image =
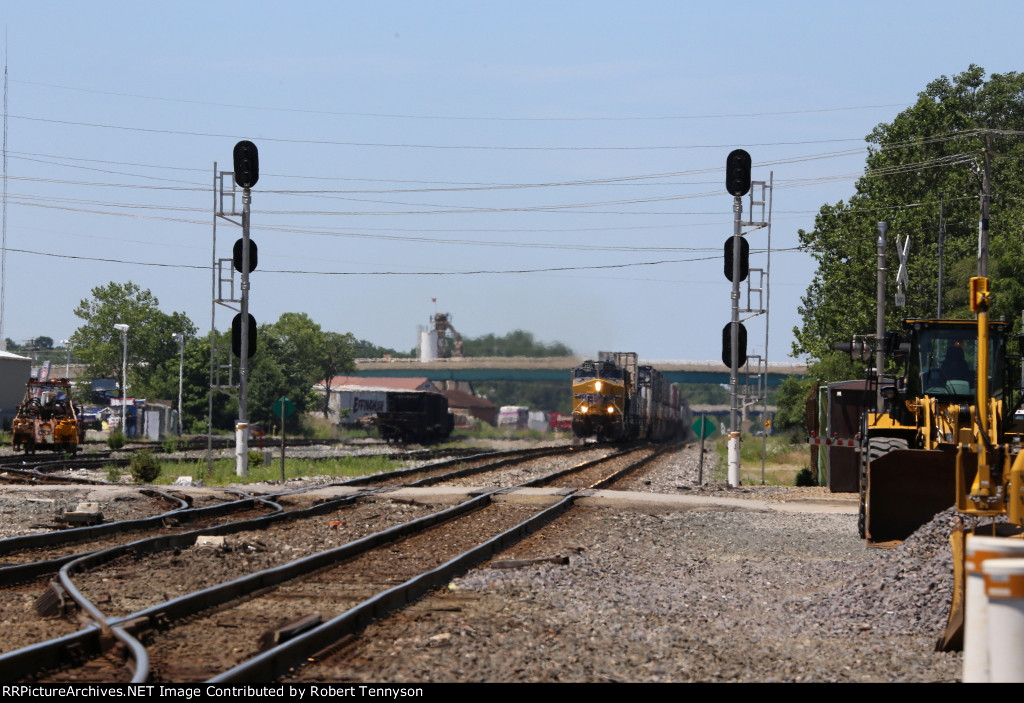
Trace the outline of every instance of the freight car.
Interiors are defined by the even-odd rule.
[[[42,381],[29,381],[22,403],[17,406],[17,413],[12,423],[12,448],[16,451],[21,450],[30,455],[38,449],[48,449],[73,454],[77,453],[80,444],[84,441],[85,429],[78,417],[78,411],[73,402],[70,382],[66,379]]]
[[[683,422],[689,411],[677,390],[652,366],[638,366],[636,353],[611,353],[601,352],[596,360],[587,360],[572,370],[573,411],[572,428],[576,438],[596,437],[600,441],[620,441],[639,438],[655,441],[665,441],[682,437],[686,426]]]
[[[376,424],[383,439],[390,441],[426,443],[446,439],[454,429],[454,415],[449,411],[447,398],[442,394],[425,391],[393,391],[386,394],[386,410],[376,414]]]

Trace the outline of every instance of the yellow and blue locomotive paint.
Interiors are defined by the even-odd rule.
[[[681,437],[685,431],[683,401],[678,392],[657,370],[650,366],[638,366],[636,353],[600,352],[596,361],[588,360],[573,369],[572,376],[573,408],[572,424],[574,435],[579,438],[595,437],[600,441],[622,441],[636,438],[663,441]]]
[[[632,380],[627,369],[609,359],[596,361],[587,360],[573,369],[573,416],[572,425],[575,436],[582,438],[596,436],[599,441],[612,441],[632,437],[630,425],[630,402],[632,395]]]

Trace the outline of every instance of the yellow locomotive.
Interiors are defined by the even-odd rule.
[[[667,440],[683,435],[685,410],[678,391],[654,367],[638,365],[636,352],[600,352],[597,360],[587,360],[572,370],[573,409],[572,424],[574,435],[578,438],[596,437],[600,441],[618,441],[638,438],[659,441]]]
[[[16,451],[21,450],[28,454],[34,453],[37,449],[48,449],[75,454],[84,439],[84,429],[78,417],[78,413],[72,399],[70,382],[66,379],[42,381],[29,381],[23,401],[17,408],[17,414],[12,423],[12,448]]]

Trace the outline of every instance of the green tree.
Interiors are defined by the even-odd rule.
[[[488,381],[478,384],[475,388],[476,392],[499,406],[521,406],[536,410],[548,412],[556,411],[565,414],[572,414],[572,400],[570,379],[567,374],[566,381]]]
[[[822,360],[809,364],[807,376],[786,378],[774,393],[771,400],[777,407],[774,425],[777,430],[801,429],[806,433],[806,400],[814,388],[831,382],[865,377],[866,365],[862,362],[854,362],[846,352],[829,351]]]
[[[208,332],[204,337],[193,337],[185,341],[182,370],[182,425],[185,431],[191,433],[206,433],[209,407],[210,369],[210,336]],[[213,393],[213,429],[231,430],[237,417],[237,403],[235,398],[224,393]],[[176,401],[178,386],[178,359],[176,355],[164,365],[166,372],[161,375],[155,397]],[[218,344],[230,350],[230,332],[222,332],[217,335]]]
[[[714,383],[683,383],[677,385],[682,398],[686,400],[690,406],[699,405],[729,405],[731,398],[730,392],[727,386]]]
[[[329,404],[331,383],[333,378],[338,375],[351,373],[356,370],[353,350],[355,339],[351,334],[342,334],[334,332],[324,332],[322,337],[321,343],[315,356],[318,366],[318,379],[323,380],[326,386],[322,403],[322,410],[325,418],[329,417]]]
[[[376,345],[366,340],[354,340],[353,345],[352,354],[354,358],[382,358],[387,355],[396,358],[406,358],[415,356],[415,353],[403,353],[390,348],[382,347]]]
[[[1018,165],[1024,154],[1024,74],[994,74],[986,81],[983,69],[973,65],[952,79],[942,77],[928,84],[914,105],[897,115],[891,123],[878,125],[868,137],[869,151],[865,173],[856,183],[854,195],[847,201],[821,207],[812,231],[799,231],[802,247],[814,256],[818,268],[801,304],[802,326],[794,329],[793,352],[824,361],[836,342],[849,340],[855,334],[874,333],[875,311],[877,222],[888,221],[887,329],[899,329],[901,318],[937,316],[940,212],[945,229],[943,257],[943,317],[969,318],[968,279],[977,274],[979,199],[986,141],[991,145],[991,178],[994,200],[990,213],[990,255],[989,274],[994,300],[992,317],[1005,316],[1021,326],[1016,312],[1024,306],[1024,242],[1019,234],[1024,215],[1024,179]],[[898,260],[894,244],[896,234],[911,237],[905,308],[893,306]]]
[[[529,357],[570,356],[574,353],[569,347],[559,341],[548,344],[536,341],[532,333],[522,330],[514,330],[501,337],[491,334],[464,340],[464,355],[468,357],[473,356],[522,356]]]
[[[178,343],[172,339],[172,333],[182,333],[188,340],[196,335],[196,328],[184,313],[165,314],[160,310],[157,298],[150,292],[129,281],[125,284],[111,283],[93,288],[90,297],[82,300],[73,313],[84,322],[71,337],[76,356],[86,365],[85,379],[115,378],[120,387],[124,387],[122,376],[122,333],[114,328],[115,324],[127,324],[127,361],[129,369],[129,391],[137,397],[147,397],[155,393],[164,394],[171,365],[176,386],[178,363]]]
[[[353,350],[355,340],[352,335],[325,331],[305,313],[283,313],[275,323],[263,325],[259,329],[257,351],[250,361],[248,392],[248,419],[264,422],[273,421],[270,412],[271,405],[280,397],[288,397],[300,413],[308,412],[315,407],[322,408],[326,415],[326,398],[318,405],[319,394],[313,390],[313,386],[336,375],[349,373],[355,370]],[[299,422],[296,414],[292,422]]]

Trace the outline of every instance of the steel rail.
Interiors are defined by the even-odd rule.
[[[417,533],[490,504],[495,494],[507,493],[534,483],[530,482],[514,487],[493,489],[456,505],[313,555],[175,598],[121,618],[106,619],[94,606],[83,608],[102,624],[88,626],[78,632],[0,655],[0,680],[18,680],[5,677],[4,672],[17,672],[18,679],[44,669],[58,668],[69,655],[79,659],[98,654],[110,643],[103,633],[113,634],[115,628],[122,628],[126,646],[135,662],[136,677],[142,665],[133,633],[164,627],[171,622],[244,596],[252,591],[279,584]],[[287,652],[308,636],[323,637],[324,628],[342,627],[342,622],[365,622],[366,612],[386,612],[413,600],[434,587],[432,579],[448,578],[459,569],[464,570],[549,521],[566,510],[581,490],[576,490],[559,503],[442,565],[368,600],[365,611],[359,606],[303,635],[260,655],[256,659],[273,661],[275,651]],[[252,528],[242,525],[281,518],[275,514],[248,521],[181,534],[147,539],[85,555],[79,559],[74,569],[68,568],[64,573],[95,566],[115,558],[132,548],[154,551],[195,543],[178,541],[185,535],[216,534],[221,530],[241,531]],[[299,517],[306,512],[333,510],[337,506],[367,496],[370,492],[349,496],[302,511],[288,511],[285,515]],[[619,452],[537,480],[551,479],[620,457],[625,452]],[[631,464],[605,480],[612,480],[635,469]],[[69,593],[81,595],[69,581]],[[640,465],[652,459],[652,455],[641,459]],[[324,486],[313,486],[298,490],[312,490]]]
[[[187,521],[217,517],[253,508],[260,503],[268,504],[274,512],[282,510],[280,506],[264,498],[252,497],[217,505],[195,508],[182,507],[153,517],[122,521],[66,530],[0,539],[0,554],[5,554],[78,542],[82,542],[120,532],[141,531],[163,527],[168,519],[183,519]],[[104,550],[89,550],[67,555],[44,561],[38,561],[0,567],[0,585],[7,585],[26,581],[59,571],[62,566],[74,560]],[[60,538],[72,533],[75,538],[70,540]],[[144,538],[135,542],[160,538]]]
[[[374,620],[410,603],[530,534],[568,510],[576,496],[571,495],[504,532],[436,567],[372,597],[323,624],[209,679],[208,683],[255,682],[273,681],[336,642],[343,636],[357,632]]]
[[[263,682],[272,681],[307,662],[343,637],[358,632],[374,620],[410,603],[547,524],[571,508],[580,495],[597,486],[575,490],[560,501],[496,536],[436,567],[375,595],[327,622],[320,625],[209,679],[207,683]],[[599,485],[606,485],[646,464],[666,449],[659,449],[650,455],[628,465],[599,481]],[[556,472],[550,476],[560,476],[621,457],[631,448],[611,456],[587,462],[566,471]],[[489,498],[500,493],[510,493],[528,484],[494,490],[480,496]]]

